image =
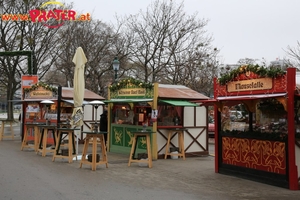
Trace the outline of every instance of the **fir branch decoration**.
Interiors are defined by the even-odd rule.
[[[272,68],[274,67],[269,68],[263,67],[264,66],[254,65],[242,65],[237,68],[230,71],[221,75],[221,76],[218,80],[219,84],[221,85],[225,85],[232,80],[237,77],[241,74],[244,74],[248,72],[252,72],[256,74],[261,78],[267,77],[272,78],[274,78],[285,75],[286,73],[286,72],[279,68]]]
[[[29,88],[25,88],[24,91],[26,93],[28,93],[32,91],[36,90],[40,87],[42,87],[47,90],[51,91],[55,94],[59,93],[58,92],[58,89],[55,87],[53,87],[43,82],[39,82],[33,85]]]
[[[153,88],[153,84],[151,83],[146,83],[136,79],[132,78],[128,78],[126,79],[120,80],[119,82],[112,84],[109,88],[111,92],[114,92],[120,89],[127,88],[142,88],[151,89]]]
[[[283,105],[280,102],[274,98],[266,98],[268,99],[263,99],[257,104],[257,108],[262,111],[266,113],[284,113],[286,112]]]

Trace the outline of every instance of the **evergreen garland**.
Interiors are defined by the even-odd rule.
[[[252,72],[256,74],[261,78],[266,77],[274,78],[285,75],[286,73],[286,72],[279,68],[272,68],[274,67],[269,68],[263,67],[264,66],[254,65],[242,65],[236,69],[234,69],[226,73],[222,74],[218,81],[220,85],[225,85],[232,80],[237,77],[241,74],[243,74],[247,72]]]
[[[55,87],[53,87],[47,84],[42,82],[39,82],[33,85],[29,88],[25,88],[24,91],[26,93],[36,90],[40,87],[42,87],[47,90],[51,91],[55,94],[59,93],[58,92],[58,89]]]
[[[276,99],[274,98],[266,98],[268,99],[263,99],[257,104],[257,108],[263,112],[266,113],[282,113],[286,112],[283,105]]]
[[[111,92],[114,92],[121,89],[126,88],[140,88],[153,89],[153,84],[151,83],[146,83],[136,79],[132,78],[126,78],[128,79],[123,79],[116,83],[112,84],[109,88]]]

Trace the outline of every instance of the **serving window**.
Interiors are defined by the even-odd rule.
[[[282,103],[280,102],[275,98],[269,98],[271,99],[266,99],[260,100],[257,104],[257,111],[256,115],[257,121],[255,128],[255,130],[268,133],[275,132],[287,133],[287,113]]]
[[[271,133],[276,132],[287,133],[287,113],[282,103],[280,103],[277,99],[273,98],[259,100],[258,99],[252,114],[246,109],[246,105],[242,104],[238,104],[231,106],[223,106],[220,113],[221,117],[221,131],[249,131],[250,127],[252,131],[266,133]],[[249,118],[252,117],[252,120]]]
[[[121,103],[123,104],[115,104],[113,107],[112,113],[113,117],[112,119],[113,123],[120,124],[140,125],[147,124],[149,127],[151,124],[151,108],[152,107],[147,104],[143,105],[130,103],[131,104],[125,103]]]
[[[165,105],[158,105],[158,113],[157,120],[158,126],[182,126],[183,122],[182,123],[183,115],[183,107],[179,106]]]

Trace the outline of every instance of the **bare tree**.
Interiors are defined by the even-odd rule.
[[[286,50],[284,51],[288,54],[286,55],[291,59],[285,59],[285,61],[289,66],[293,66],[299,69],[300,67],[300,43],[298,40],[297,43],[296,47],[294,47],[288,46]]]
[[[208,70],[207,61],[216,60],[216,55],[219,51],[211,46],[212,38],[206,34],[205,27],[209,21],[204,19],[197,20],[197,13],[192,15],[187,15],[184,11],[183,3],[177,4],[172,1],[155,1],[147,8],[146,12],[141,11],[136,15],[131,15],[118,23],[124,24],[123,29],[131,45],[128,45],[130,55],[129,60],[134,67],[132,72],[136,78],[149,82],[157,82],[173,84],[181,84],[194,85],[198,92],[201,85],[197,85],[196,81],[202,79],[202,70]],[[202,82],[211,81],[206,78]],[[210,62],[215,65],[218,62]],[[216,70],[209,69],[213,72]],[[191,83],[192,80],[196,82]],[[210,84],[212,85],[212,80]]]
[[[208,96],[213,96],[213,79],[218,76],[219,70],[219,61],[218,56],[219,50],[216,48],[212,48],[208,47],[207,49],[193,52],[194,53],[189,53],[190,57],[184,66],[185,66],[185,69],[181,71],[181,78],[177,84],[182,84],[194,90],[204,94]],[[203,54],[204,51],[207,54]]]
[[[60,71],[65,77],[65,81],[60,85],[66,85],[68,81],[73,84],[74,68],[75,66],[72,60],[76,50],[79,46],[83,48],[88,61],[85,67],[85,78],[86,88],[94,92],[103,96],[107,96],[107,86],[113,82],[113,78],[114,76],[112,68],[112,62],[115,56],[119,56],[119,60],[122,59],[122,51],[117,48],[118,47],[119,37],[109,25],[97,20],[96,20],[73,23],[61,30],[59,35],[63,40],[64,42],[60,44],[61,53],[60,53],[55,65],[56,66],[54,70]],[[124,66],[123,61],[121,60],[121,66]],[[48,77],[47,79],[52,79],[52,77]]]
[[[61,43],[61,38],[57,37],[56,33],[57,33],[59,29],[52,29],[45,27],[41,22],[34,23],[29,20],[22,20],[19,18],[18,18],[8,20],[1,20],[0,23],[1,38],[0,43],[0,51],[30,51],[34,52],[34,56],[33,63],[34,69],[33,73],[38,74],[41,79],[49,69],[56,59],[57,44]],[[21,87],[21,76],[28,73],[26,57],[16,56],[12,57],[0,57],[1,68],[0,70],[5,78],[1,79],[2,83],[7,88],[8,110],[8,118],[13,119],[12,108],[12,104],[9,100],[13,99],[13,96],[17,90]],[[2,10],[3,14],[28,14],[30,9],[38,8],[45,2],[41,0],[33,1],[21,1],[7,0],[2,2]]]
[[[240,65],[251,64],[251,65],[255,65],[257,63],[258,59],[246,58],[241,58],[243,59],[239,59],[237,63]]]

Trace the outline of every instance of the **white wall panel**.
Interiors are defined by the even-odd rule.
[[[194,107],[184,107],[184,125],[183,125],[184,127],[189,126],[194,126]]]
[[[207,108],[204,106],[200,106],[202,107],[196,107],[196,126],[206,126],[207,122]]]

